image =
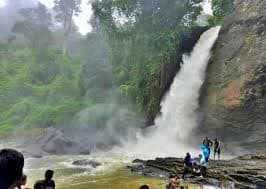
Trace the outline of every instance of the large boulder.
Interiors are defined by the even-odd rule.
[[[39,146],[41,150],[50,154],[89,154],[90,150],[79,143],[73,140],[69,137],[67,136],[61,131],[52,127],[48,127],[50,128],[45,129],[43,133],[37,137],[34,141],[34,145],[35,145]]]

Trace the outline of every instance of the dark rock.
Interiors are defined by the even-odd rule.
[[[140,159],[136,159],[131,163],[144,163],[145,161]]]
[[[191,169],[190,168],[185,176],[185,180],[190,183],[201,184],[214,185],[216,186],[227,183],[226,185],[234,183],[238,188],[254,188],[258,184],[262,185],[266,183],[266,165],[265,156],[261,154],[252,154],[243,156],[229,160],[221,160],[217,161],[211,160],[208,162],[207,171],[207,176],[203,179],[199,178],[198,174]],[[128,167],[131,171],[140,174],[148,176],[161,177],[167,178],[171,174],[177,174],[181,176],[184,170],[183,165],[183,160],[179,158],[156,158],[155,160],[151,160],[143,161],[138,159],[132,162],[136,162],[138,163]]]
[[[77,142],[72,140],[71,138],[66,136],[61,130],[52,127],[48,127],[50,128],[45,129],[43,133],[34,139],[34,141],[30,146],[35,149],[38,148],[43,151],[50,154],[84,154],[88,155],[90,152],[90,150],[86,148],[82,145]]]
[[[88,165],[94,168],[95,168],[102,165],[102,164],[96,161],[91,160],[87,160],[86,159],[82,160],[77,160],[72,163],[73,165],[78,166],[88,166]]]

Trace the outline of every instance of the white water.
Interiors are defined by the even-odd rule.
[[[202,35],[189,56],[184,55],[183,58],[184,63],[177,74],[169,91],[165,96],[161,104],[161,115],[156,118],[155,125],[152,130],[148,135],[139,137],[137,144],[127,145],[128,153],[139,158],[147,158],[171,156],[178,156],[182,157],[186,152],[199,153],[198,146],[190,146],[188,145],[191,139],[191,133],[198,125],[198,111],[200,89],[204,81],[206,68],[211,54],[211,49],[216,39],[217,39],[220,27],[216,27],[210,29],[203,34]]]

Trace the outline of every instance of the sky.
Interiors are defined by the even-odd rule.
[[[92,15],[92,9],[90,4],[88,4],[88,1],[90,0],[82,0],[82,2],[81,6],[82,12],[78,15],[80,16],[74,17],[74,20],[76,24],[79,28],[79,32],[84,35],[91,31],[92,29],[90,24],[88,24],[88,21]],[[52,9],[54,5],[54,0],[37,0],[40,2],[45,5],[50,9]],[[5,5],[7,0],[0,0],[0,7],[4,6]]]
[[[89,23],[88,25],[88,21],[92,15],[92,9],[90,4],[88,4],[88,0],[82,0],[82,2],[81,6],[82,12],[78,17],[74,17],[74,20],[76,24],[79,28],[79,32],[84,35],[91,31],[92,29],[90,25]],[[54,5],[54,0],[37,0],[40,2],[44,4],[49,8],[52,8]]]
[[[6,1],[5,3],[6,0],[0,0],[0,7],[5,5]]]

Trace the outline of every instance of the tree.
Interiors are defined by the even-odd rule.
[[[78,16],[81,11],[80,4],[81,6],[81,0],[55,0],[54,2],[55,4],[54,9],[56,12],[57,13],[55,18],[58,22],[62,24],[64,31],[63,50],[63,54],[66,54],[67,52],[67,40],[71,30],[73,16]]]
[[[217,25],[221,24],[226,16],[230,14],[233,11],[234,7],[234,0],[212,0],[212,5],[213,13],[214,17],[210,20],[212,25]]]
[[[18,34],[22,34],[30,43],[30,47],[33,48],[38,48],[41,44],[43,42],[48,42],[51,37],[49,29],[49,27],[51,24],[51,15],[48,11],[44,4],[38,3],[37,7],[28,8],[24,8],[19,11],[19,13],[24,19],[21,21],[16,21],[11,31]]]

